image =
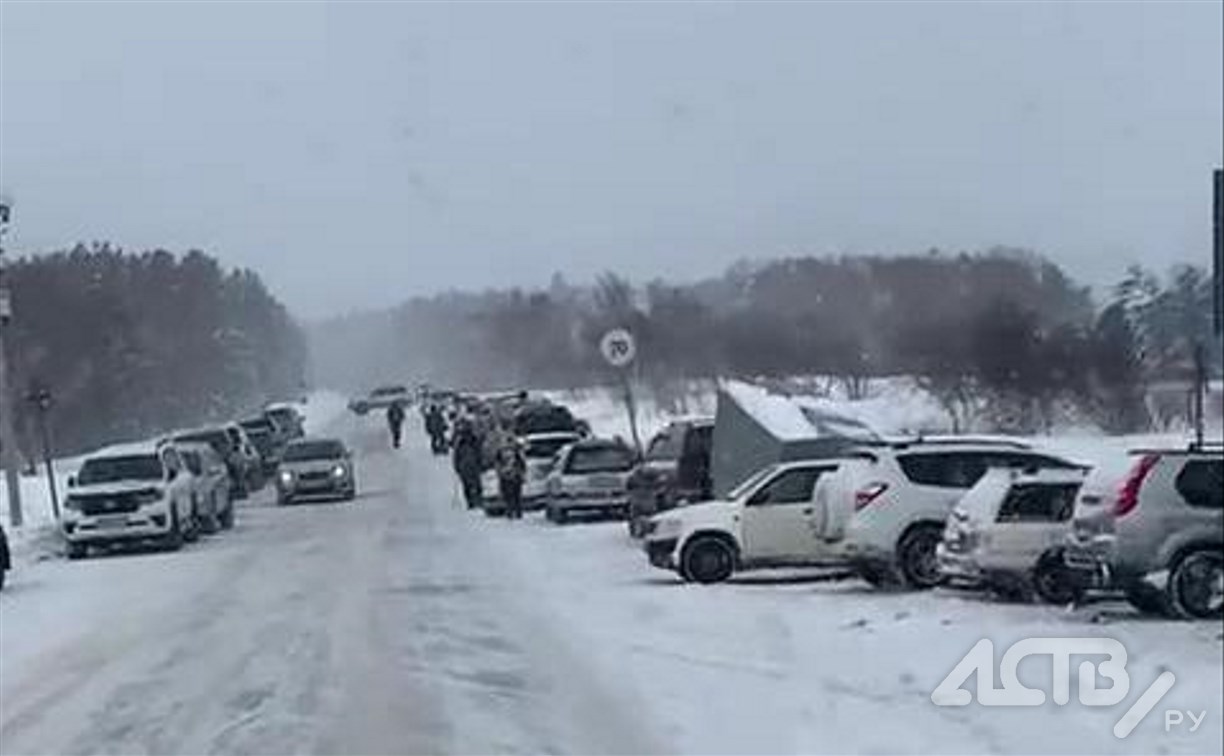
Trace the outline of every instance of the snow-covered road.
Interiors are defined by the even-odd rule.
[[[335,428],[355,446],[363,493],[355,503],[275,508],[264,494],[242,509],[236,530],[172,554],[119,555],[75,563],[54,560],[22,567],[0,598],[0,749],[1,753],[545,753],[1022,752],[1026,753],[1217,752],[1222,735],[1221,625],[1142,621],[1119,604],[1076,610],[999,604],[956,593],[878,594],[856,581],[825,581],[817,574],[768,574],[724,586],[686,586],[649,567],[616,523],[553,527],[534,517],[515,524],[462,511],[445,460],[428,457],[414,432],[410,449],[387,451],[379,422],[345,418]],[[1179,677],[1172,692],[1128,740],[1117,741],[1110,730],[1125,708],[1087,709],[1076,704],[1025,709],[937,708],[929,693],[980,637],[992,637],[997,646],[1029,636],[1113,636],[1128,646],[1133,700],[1163,668]],[[1208,712],[1198,731],[1164,731],[1162,710],[1174,707]]]

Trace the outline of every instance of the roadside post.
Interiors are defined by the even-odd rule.
[[[605,333],[600,340],[599,349],[604,359],[617,373],[622,382],[625,403],[635,450],[639,457],[643,451],[637,422],[635,398],[633,392],[630,368],[634,365],[637,354],[636,340],[631,332],[625,328],[613,328]]]
[[[55,521],[60,521],[60,509],[54,469],[53,454],[48,422],[48,416],[53,403],[53,398],[51,393],[47,388],[31,391],[28,399],[38,412],[44,461],[53,514]]]

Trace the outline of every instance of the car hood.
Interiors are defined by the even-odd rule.
[[[88,485],[78,485],[69,489],[68,495],[86,495],[90,496],[103,495],[116,495],[148,490],[154,488],[160,488],[166,485],[165,481],[140,480],[132,481],[119,481]]]
[[[740,512],[740,505],[734,502],[721,500],[716,500],[681,506],[656,516],[657,519],[673,519],[681,521],[686,527],[691,527],[710,524],[725,524],[733,522]]]

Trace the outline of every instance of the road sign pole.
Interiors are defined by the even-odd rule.
[[[599,344],[599,349],[606,362],[617,371],[622,382],[627,413],[635,450],[639,455],[643,452],[637,421],[636,404],[632,388],[631,367],[635,365],[637,348],[636,341],[631,332],[624,328],[614,328],[603,335]]]

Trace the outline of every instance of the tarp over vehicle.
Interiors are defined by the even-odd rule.
[[[738,381],[722,381],[719,387],[715,420],[711,466],[714,497],[721,497],[758,469],[777,462],[837,456],[849,447],[882,442],[880,437],[859,420],[833,411],[818,397],[780,394],[752,384]]]

